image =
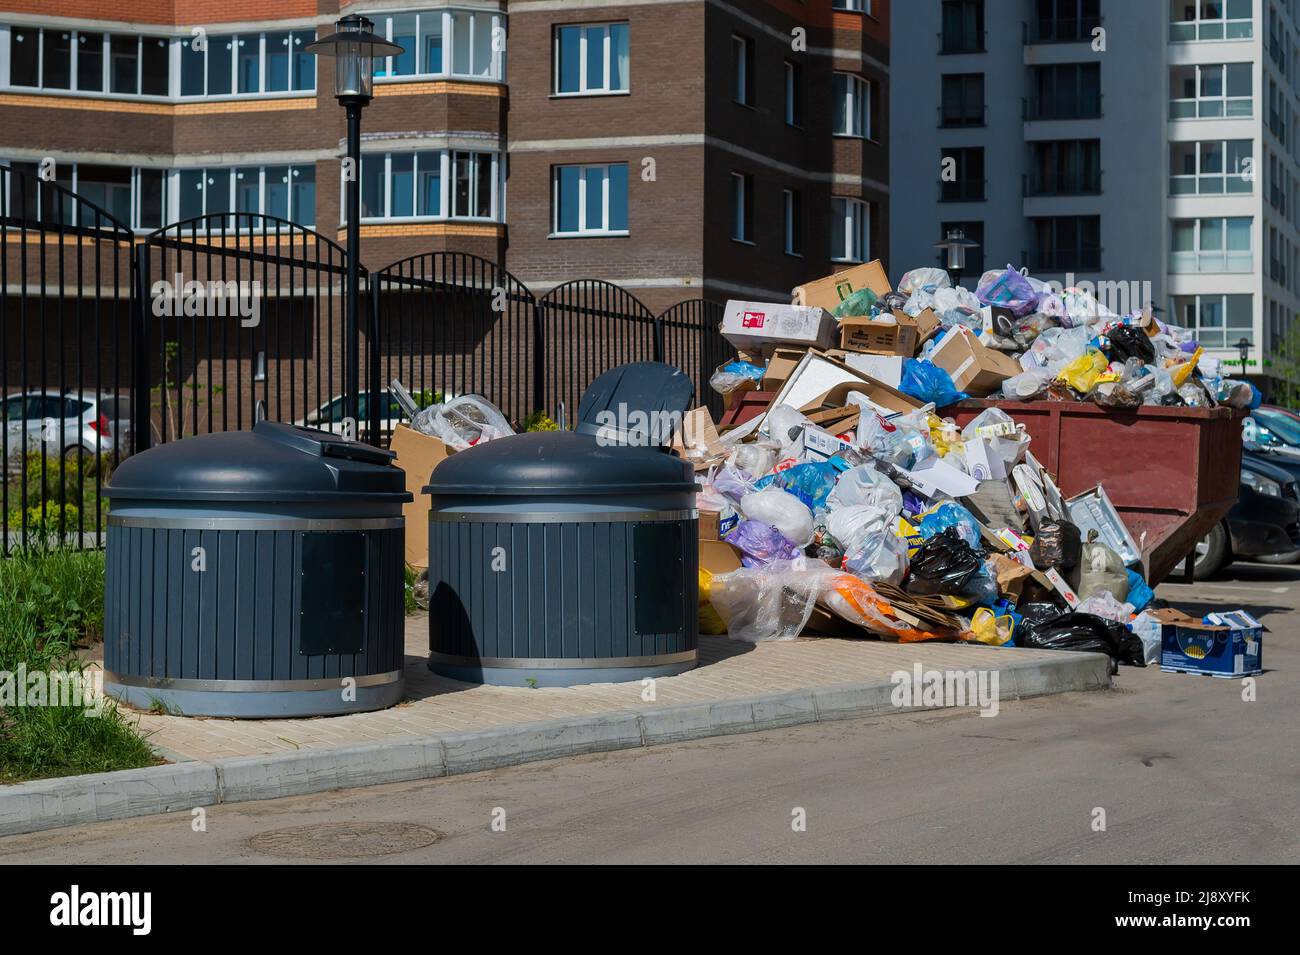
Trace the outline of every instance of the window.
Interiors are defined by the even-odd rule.
[[[985,196],[984,151],[982,147],[943,150],[941,154],[941,164],[940,201],[982,201]]]
[[[983,0],[942,0],[942,19],[941,52],[946,54],[984,52],[984,5]]]
[[[753,175],[734,171],[731,175],[732,189],[731,199],[732,219],[731,237],[734,240],[753,244]]]
[[[1100,67],[1097,63],[1067,63],[1033,67],[1032,94],[1026,118],[1030,120],[1055,120],[1093,118],[1101,116]]]
[[[984,74],[980,73],[943,75],[941,83],[941,125],[947,127],[981,126],[985,125]]]
[[[168,96],[170,92],[169,50],[171,41],[165,37],[95,33],[67,30],[12,27],[10,31],[10,52],[9,85],[75,92],[109,92],[120,95]]]
[[[1031,165],[1026,184],[1026,196],[1095,194],[1101,192],[1100,151],[1100,140],[1044,141],[1031,143]]]
[[[1248,294],[1225,295],[1213,294],[1209,295],[1177,296],[1173,298],[1174,322],[1192,331],[1197,341],[1206,348],[1232,348],[1243,336],[1254,345],[1253,297]]]
[[[803,78],[801,65],[787,60],[784,64],[784,73],[785,121],[787,125],[796,126],[801,126],[803,122]]]
[[[1169,269],[1170,273],[1231,273],[1252,272],[1254,268],[1252,249],[1252,217],[1216,218],[1173,220]]]
[[[287,219],[303,225],[313,225],[315,221],[315,166],[230,167],[177,170],[170,174],[180,220],[231,212],[247,215],[264,215]],[[208,227],[260,231],[264,224],[256,219],[233,217],[209,222]]]
[[[733,101],[743,105],[754,105],[755,47],[752,39],[734,33],[731,38],[733,77]]]
[[[626,163],[605,165],[559,166],[553,169],[553,235],[620,235],[628,233],[628,167]]]
[[[783,249],[786,254],[801,257],[803,246],[802,236],[803,228],[802,205],[802,196],[799,191],[786,189],[783,193]]]
[[[869,15],[872,13],[872,0],[833,0],[832,7],[834,10],[865,13]]]
[[[266,33],[208,36],[203,44],[197,44],[194,38],[179,39],[179,96],[186,98],[315,91],[315,56],[306,52],[304,47],[315,39],[313,31],[275,31]]]
[[[1172,67],[1170,86],[1171,94],[1170,119],[1193,118],[1250,117],[1253,113],[1253,94],[1252,63],[1188,65]]]
[[[391,14],[368,14],[375,23],[375,33],[403,47],[403,53],[375,61],[374,77],[387,79],[453,75],[475,79],[504,80],[504,46],[498,40],[505,28],[505,18],[497,14],[454,10],[439,10]]]
[[[1100,270],[1100,216],[1062,216],[1031,219],[1034,241],[1030,256],[1030,269],[1060,272],[1095,272]]]
[[[874,138],[874,133],[871,103],[872,98],[871,83],[854,74],[835,73],[833,77],[835,110],[834,134],[844,136]]]
[[[74,190],[83,198],[102,209],[120,222],[127,223],[132,222],[132,191],[133,173],[131,167],[94,165],[78,163],[74,175]]]
[[[362,220],[396,220],[430,218],[487,219],[500,222],[499,166],[497,154],[488,152],[424,150],[420,151],[363,154],[360,175]]]
[[[944,240],[952,230],[960,230],[968,240],[978,243],[978,247],[968,247],[966,251],[966,272],[974,276],[982,275],[984,268],[984,221],[956,221],[941,223],[940,235]],[[940,249],[937,254],[937,260],[940,267],[946,267],[946,256]]]
[[[57,182],[127,227],[139,230],[160,228],[165,222],[166,170],[70,162],[60,164]],[[24,196],[18,192],[18,179],[10,179],[11,193],[7,198],[0,192],[0,202],[12,217],[36,221],[43,219],[53,225],[77,225],[88,228],[111,227],[111,223],[97,214],[91,206],[69,199],[49,187],[42,187],[38,180],[38,166],[34,163],[9,162],[10,167],[26,175],[29,188]]]
[[[607,24],[589,24],[560,26],[555,29],[554,54],[555,69],[554,92],[560,95],[588,95],[629,92],[629,25],[625,23]]]
[[[1216,140],[1195,142],[1170,143],[1170,195],[1197,195],[1246,194],[1253,192],[1253,142],[1249,140]]]
[[[1187,42],[1201,40],[1244,39],[1252,37],[1253,28],[1252,11],[1252,0],[1172,0],[1171,9],[1170,40],[1176,42]]]
[[[850,198],[832,197],[832,216],[831,259],[841,262],[866,262],[870,256],[869,241],[870,216],[868,204],[860,200]]]
[[[1093,30],[1100,25],[1099,0],[1035,0],[1034,15],[1029,24],[1030,43],[1075,42],[1091,40]]]

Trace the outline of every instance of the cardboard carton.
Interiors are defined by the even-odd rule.
[[[776,347],[767,362],[766,369],[761,385],[763,391],[780,391],[802,359],[807,350],[795,348]]]
[[[834,343],[836,323],[828,311],[819,307],[788,305],[731,300],[727,304],[719,331],[730,344],[741,349],[754,349],[766,344],[790,344],[826,349]]]
[[[816,306],[831,311],[853,293],[864,288],[869,288],[880,298],[892,290],[885,270],[879,259],[868,263],[850,268],[796,287],[792,294],[792,301],[798,305]]]
[[[726,457],[728,450],[722,442],[707,407],[700,406],[686,413],[682,419],[681,427],[674,435],[671,447],[680,457],[692,463],[696,471],[705,470],[714,463]]]
[[[954,326],[939,343],[930,357],[933,363],[948,372],[957,388],[974,397],[984,397],[999,389],[1003,381],[1023,372],[1019,362],[1004,353],[985,347],[971,331],[963,326]]]
[[[836,350],[829,353],[831,357],[841,361],[853,370],[897,389],[901,381],[904,356],[892,356]]]
[[[727,573],[740,569],[742,565],[739,551],[732,545],[724,541],[708,540],[700,540],[699,545],[699,561],[702,568],[715,575]]]
[[[878,355],[913,357],[922,343],[930,337],[939,327],[939,320],[932,310],[926,309],[914,317],[896,309],[892,314],[892,320],[865,316],[844,317],[839,322],[840,346],[844,351]]]
[[[429,499],[422,491],[435,467],[455,451],[438,438],[415,431],[402,423],[393,428],[390,449],[396,453],[396,464],[404,470],[406,477],[406,490],[413,495],[414,500],[403,505],[402,511],[405,522],[405,561],[413,567],[424,568],[428,566],[429,544]]]

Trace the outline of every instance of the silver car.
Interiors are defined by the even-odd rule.
[[[131,452],[131,400],[129,396],[88,391],[45,389],[6,396],[3,405],[3,444],[6,458],[16,458],[25,453],[42,452],[48,457],[117,452],[122,456]]]

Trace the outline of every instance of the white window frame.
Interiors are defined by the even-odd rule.
[[[628,95],[630,91],[631,51],[631,33],[629,21],[612,21],[603,23],[572,23],[556,24],[553,29],[553,70],[551,95],[558,98],[569,97],[612,95]],[[560,91],[562,60],[561,32],[566,29],[579,29],[579,89],[575,91]],[[611,28],[616,26],[624,27],[627,33],[628,51],[628,67],[623,78],[624,86],[616,88],[611,86],[612,66],[615,56]],[[602,28],[601,53],[603,59],[602,86],[589,88],[587,67],[590,54],[588,38],[588,29]]]
[[[1245,18],[1228,18],[1227,13],[1228,1],[1224,0],[1222,7],[1223,16],[1216,18],[1202,17],[1203,3],[1198,0],[1193,4],[1194,18],[1187,20],[1170,21],[1169,38],[1170,42],[1239,41],[1253,39],[1253,3],[1251,15]],[[1231,24],[1238,24],[1238,35],[1231,36],[1227,35]],[[1244,23],[1245,29],[1240,28]]]
[[[1170,220],[1170,251],[1168,267],[1171,274],[1246,274],[1254,271],[1254,224],[1252,216],[1205,216],[1190,218],[1177,217]],[[1228,250],[1229,220],[1245,220],[1248,224],[1247,234],[1250,239],[1250,247],[1246,250]],[[1192,250],[1178,251],[1173,250],[1172,237],[1177,224],[1192,223],[1193,245]],[[1200,246],[1203,224],[1212,221],[1219,223],[1220,249],[1203,251]]]
[[[1179,300],[1191,300],[1196,310],[1196,324],[1187,326],[1207,350],[1235,349],[1235,341],[1249,332],[1253,347],[1257,342],[1255,331],[1254,295],[1250,293],[1204,293],[1202,294],[1170,295],[1170,303],[1174,321],[1180,324],[1184,321],[1184,312],[1177,307]],[[1251,324],[1249,328],[1241,325],[1228,326],[1227,297],[1237,295],[1251,300]],[[1217,327],[1204,326],[1201,322],[1203,303],[1218,300],[1223,312],[1223,324]],[[1223,344],[1217,344],[1206,341],[1210,335],[1221,335]],[[1266,296],[1265,303],[1269,301]]]
[[[1254,179],[1259,179],[1260,169],[1254,165],[1253,139],[1215,139],[1175,142],[1171,142],[1170,147],[1192,145],[1195,162],[1195,173],[1170,173],[1169,196],[1233,196],[1254,194]],[[1243,172],[1226,169],[1229,147],[1229,143],[1246,142],[1252,149],[1249,157],[1238,157],[1252,159],[1252,167],[1253,179],[1246,179]],[[1225,169],[1219,173],[1201,172],[1202,145],[1213,144],[1219,146],[1224,157]],[[1224,187],[1220,192],[1200,191],[1200,185],[1202,180],[1222,180]],[[1189,182],[1196,187],[1191,192],[1176,192],[1173,185],[1177,182]],[[1247,189],[1230,191],[1227,186],[1229,180],[1240,180],[1246,183]]]
[[[421,149],[378,151],[363,151],[362,163],[382,158],[384,169],[382,178],[384,215],[361,215],[361,224],[388,223],[408,223],[454,221],[495,223],[504,221],[504,200],[503,165],[500,151],[477,148],[431,148]],[[393,183],[392,156],[418,154],[412,169],[412,210],[418,207],[420,165],[419,157],[431,154],[437,157],[439,168],[439,213],[434,215],[415,214],[407,216],[391,216]],[[491,157],[489,217],[452,215],[452,186],[453,156],[456,152],[471,155],[471,207],[475,206],[479,185],[478,166],[484,156]],[[346,185],[340,180],[340,225],[346,225]]]
[[[549,238],[602,237],[615,237],[630,235],[630,209],[626,210],[629,228],[614,230],[606,228],[592,229],[587,227],[586,203],[587,193],[584,183],[588,170],[602,170],[602,222],[610,222],[610,169],[620,165],[627,170],[629,189],[628,201],[630,206],[630,163],[615,163],[597,164],[563,164],[552,167],[551,178],[551,217]],[[580,169],[578,196],[578,227],[576,231],[560,231],[560,170],[575,168]]]
[[[832,9],[838,12],[847,12],[862,13],[868,15],[872,15],[872,0],[833,0],[832,5]]]
[[[1227,90],[1227,67],[1232,66],[1252,66],[1249,62],[1236,61],[1228,63],[1181,64],[1175,66],[1185,66],[1194,69],[1196,97],[1171,97],[1169,119],[1174,120],[1201,119],[1229,120],[1254,118],[1254,78],[1253,67],[1250,72],[1251,80],[1251,92],[1249,96],[1229,96]],[[1201,96],[1203,72],[1219,69],[1222,94],[1218,96]],[[1245,103],[1249,109],[1243,113],[1228,113],[1233,103]],[[1203,104],[1219,104],[1219,113],[1203,113]],[[1178,107],[1181,103],[1184,112],[1190,108],[1190,115],[1179,115]]]
[[[241,165],[223,166],[181,167],[168,170],[164,193],[164,219],[170,219],[172,214],[179,215],[181,179],[183,172],[203,172],[203,182],[200,217],[222,214],[231,216],[266,215],[266,168],[271,167],[288,166],[291,179],[296,171],[309,168],[315,173],[315,163],[272,162],[262,165],[253,166]],[[255,172],[258,177],[258,209],[253,212],[236,212],[237,198],[236,172]],[[226,185],[229,210],[220,213],[209,209],[207,201],[210,189],[217,187],[219,181],[224,181]],[[312,229],[316,228],[316,210],[312,209],[312,221],[306,222],[298,216],[294,207],[292,181],[289,185],[288,204],[288,221]],[[210,185],[207,181],[210,177],[219,180]]]
[[[870,204],[863,200],[850,197],[832,196],[832,262],[858,263],[870,260]],[[838,257],[834,255],[835,244],[834,239],[838,229],[844,244],[845,255]]]
[[[452,7],[432,9],[416,8],[388,9],[362,13],[375,21],[377,34],[391,41],[393,18],[405,15],[416,15],[416,65],[413,74],[392,75],[392,57],[384,58],[384,72],[375,74],[372,79],[375,85],[427,80],[433,78],[453,78],[467,81],[500,83],[506,80],[506,43],[503,39],[498,50],[497,38],[506,36],[508,30],[507,19],[504,15],[483,9]],[[442,62],[437,70],[426,69],[421,30],[425,17],[442,17]],[[471,60],[469,73],[458,73],[453,70],[457,14],[468,15],[469,35],[468,48]],[[488,19],[491,23],[490,64],[487,73],[482,75],[475,72],[475,39],[481,23]]]
[[[872,139],[871,90],[872,81],[854,73],[835,71],[834,79],[845,78],[844,96],[846,101],[843,111],[849,122],[848,129],[835,128],[834,133],[835,137],[848,138]]]

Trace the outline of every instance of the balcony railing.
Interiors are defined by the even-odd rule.
[[[1025,44],[1064,43],[1069,42],[1089,42],[1092,38],[1092,32],[1101,25],[1102,17],[1071,17],[1069,18],[1037,18],[1026,22],[1022,21],[1022,39]]]
[[[1090,177],[1074,176],[1041,176],[1035,173],[1022,175],[1022,195],[1026,197],[1071,196],[1099,195],[1102,191],[1100,172],[1093,182]]]
[[[1214,173],[1197,175],[1174,175],[1170,177],[1169,191],[1171,196],[1190,195],[1216,195],[1249,194],[1253,193],[1253,181],[1245,179],[1241,174]]]
[[[951,35],[942,31],[937,34],[940,54],[958,54],[981,53],[986,52],[985,43],[985,31],[965,31]]]
[[[939,128],[958,128],[981,127],[986,126],[987,110],[987,105],[980,107],[978,113],[947,114],[943,106],[937,108],[939,115]]]
[[[1022,112],[1024,121],[1096,119],[1102,117],[1102,95],[1097,93],[1094,100],[1091,95],[1087,101],[1071,103],[1042,103],[1030,98],[1022,98]]]
[[[1171,23],[1169,37],[1171,42],[1188,42],[1212,40],[1225,40],[1250,39],[1253,35],[1253,21],[1249,18],[1235,20],[1218,20],[1179,22]]]
[[[1183,251],[1171,252],[1169,258],[1169,272],[1177,274],[1220,273],[1249,273],[1254,271],[1253,252],[1249,251]]]
[[[963,202],[984,201],[986,197],[986,188],[987,180],[981,179],[940,183],[939,202]]]
[[[1183,98],[1170,100],[1170,119],[1199,118],[1250,118],[1253,114],[1253,96],[1239,96],[1237,97],[1221,97],[1209,99]]]

